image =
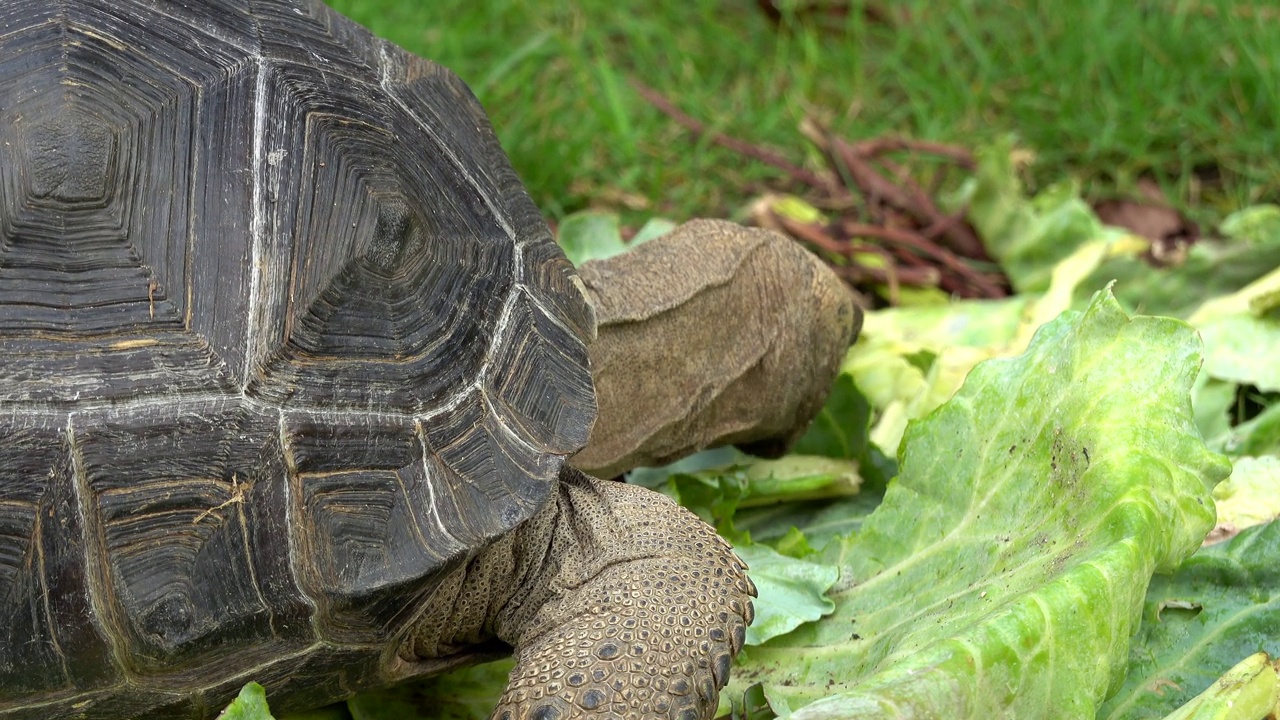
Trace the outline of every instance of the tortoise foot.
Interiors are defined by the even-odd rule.
[[[609,563],[589,574],[566,573],[568,580],[582,579],[580,585],[559,588],[559,597],[542,608],[544,623],[517,642],[515,667],[493,718],[500,720],[539,720],[618,717],[693,720],[714,717],[719,691],[727,683],[732,657],[741,649],[753,612],[751,600],[755,590],[729,545],[696,517],[660,495],[636,487],[587,479],[605,499],[624,534],[603,553],[649,554],[619,563]],[[590,503],[577,502],[578,509],[591,514]]]

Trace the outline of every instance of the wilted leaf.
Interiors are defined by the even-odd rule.
[[[812,223],[825,222],[826,218],[824,214],[810,203],[794,195],[766,196],[767,205],[770,211],[783,217],[803,223]]]
[[[883,491],[860,494],[851,498],[829,501],[788,502],[768,507],[758,507],[737,510],[733,519],[735,529],[757,542],[764,542],[787,554],[792,554],[783,543],[793,528],[802,533],[805,543],[812,548],[821,549],[832,541],[857,531],[865,519],[879,505]]]
[[[1275,665],[1265,653],[1256,653],[1237,664],[1203,693],[1165,718],[1165,720],[1261,720],[1275,717],[1280,710],[1280,676]]]
[[[1152,242],[1192,238],[1198,235],[1195,225],[1175,209],[1162,203],[1146,200],[1118,199],[1114,198],[1096,202],[1093,207],[1100,220],[1107,225],[1123,229]]]
[[[749,574],[759,593],[754,603],[756,618],[747,630],[746,641],[747,645],[757,645],[769,639],[789,632],[806,622],[816,621],[834,609],[834,604],[825,594],[838,579],[839,571],[836,566],[798,559],[781,554],[769,547],[758,544],[747,544],[734,549],[750,568]]]
[[[1208,538],[1214,542],[1226,540],[1247,528],[1280,519],[1280,458],[1269,457],[1243,457],[1235,459],[1231,476],[1216,486],[1213,491],[1217,512],[1217,523]]]
[[[777,460],[750,459],[741,464],[671,475],[666,486],[658,487],[717,528],[721,533],[735,542],[749,540],[749,536],[734,527],[735,514],[740,508],[819,499],[831,499],[856,495],[862,482],[856,461],[816,456],[789,455]]]
[[[1262,650],[1274,657],[1280,656],[1280,539],[1280,523],[1274,522],[1246,530],[1230,541],[1202,549],[1171,576],[1155,578],[1146,597],[1141,629],[1133,641],[1130,670],[1121,689],[1100,709],[1098,720],[1133,720],[1162,717],[1200,694],[1241,658]]]
[[[268,706],[263,686],[255,682],[250,682],[245,685],[236,699],[219,714],[218,720],[274,720]]]
[[[841,578],[830,594],[837,607],[831,615],[744,652],[732,686],[735,693],[760,680],[768,696],[784,698],[799,718],[870,717],[1087,717],[1124,673],[1128,639],[1137,623],[1145,588],[1153,570],[1170,570],[1197,547],[1214,518],[1205,487],[1228,473],[1224,459],[1208,452],[1192,424],[1188,393],[1199,361],[1196,333],[1177,320],[1126,317],[1112,297],[1103,294],[1083,315],[1066,316],[1042,328],[1024,356],[980,364],[953,400],[908,430],[901,476],[891,484],[883,503],[851,539],[830,545],[822,555],[841,568]]]

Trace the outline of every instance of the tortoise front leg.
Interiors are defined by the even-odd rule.
[[[565,466],[555,497],[536,516],[483,552],[440,588],[406,650],[416,657],[444,657],[495,636],[514,647],[516,663],[494,718],[514,720],[623,717],[696,719],[713,717],[720,689],[727,682],[731,657],[740,649],[753,614],[751,599],[755,590],[729,545],[697,517],[659,494],[635,486],[601,481]]]
[[[741,563],[726,542],[696,516],[659,494],[635,486],[601,481],[565,467],[553,511],[539,514],[523,531],[536,538],[549,538],[545,558],[526,557],[531,566],[516,571],[531,582],[498,613],[497,635],[514,646],[517,663],[494,717],[503,720],[593,717],[711,718],[716,710],[719,690],[727,683],[731,658],[742,647],[745,631],[752,618],[751,596],[756,593]]]

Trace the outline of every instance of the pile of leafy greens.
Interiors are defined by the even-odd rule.
[[[789,456],[765,462],[726,449],[704,453],[669,467],[636,471],[628,479],[668,493],[716,526],[749,564],[760,594],[755,621],[722,699],[722,713],[740,718],[1206,718],[1262,720],[1280,711],[1280,454],[1280,207],[1252,206],[1227,218],[1217,238],[1196,243],[1154,265],[1149,242],[1102,224],[1069,182],[1027,198],[1012,165],[1010,144],[982,152],[978,175],[955,196],[1018,292],[1008,300],[935,303],[871,312],[819,418]],[[308,718],[486,718],[505,682],[509,660],[357,698]],[[561,242],[577,262],[625,251],[615,219],[588,213],[561,226]],[[259,687],[250,685],[227,717],[268,718]],[[655,222],[640,232],[640,242],[670,226]]]

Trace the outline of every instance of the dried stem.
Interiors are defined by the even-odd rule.
[[[706,135],[714,143],[782,170],[794,179],[817,188],[829,188],[835,184],[831,179],[792,164],[778,151],[733,137],[721,132],[710,132],[704,123],[683,112],[673,103],[656,90],[634,79],[632,83],[638,93],[659,110],[697,135]]]
[[[973,268],[950,251],[931,242],[915,233],[887,227],[846,222],[841,228],[852,237],[874,237],[908,247],[928,255],[971,285],[979,292],[981,297],[994,298],[1005,297],[1007,294],[1001,286]]]
[[[893,137],[895,138],[877,138],[856,142],[854,146],[857,153],[865,158],[873,158],[889,152],[911,151],[916,153],[939,156],[953,161],[958,165],[968,170],[973,170],[976,166],[976,161],[972,153],[963,147],[934,142]]]
[[[940,143],[892,137],[853,142],[836,136],[812,119],[803,120],[800,130],[828,159],[832,172],[814,172],[792,163],[779,151],[718,132],[683,111],[657,91],[633,79],[633,85],[642,97],[682,126],[720,146],[779,169],[795,181],[812,189],[807,195],[814,204],[837,214],[834,224],[803,222],[776,214],[764,199],[756,222],[780,230],[826,253],[848,259],[832,267],[852,284],[886,286],[889,303],[897,304],[902,286],[935,287],[959,297],[1004,298],[1008,292],[1001,276],[980,271],[970,261],[990,261],[980,240],[964,219],[965,212],[945,213],[934,199],[938,187],[923,188],[906,166],[888,155],[899,152],[933,156],[971,172],[976,166],[974,155],[964,148]],[[883,267],[865,264],[867,252],[882,258]],[[934,174],[940,182],[946,168]]]

